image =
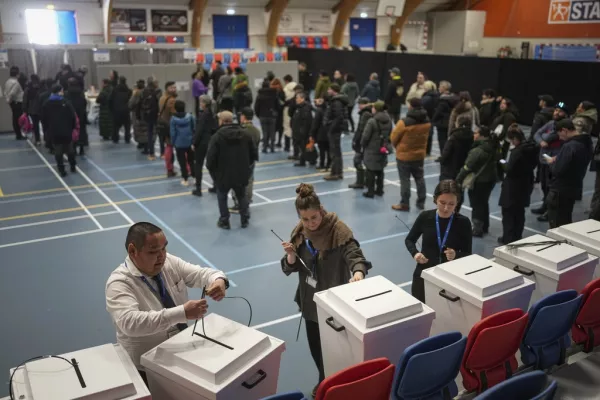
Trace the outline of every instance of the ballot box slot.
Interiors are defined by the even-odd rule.
[[[600,232],[600,229],[595,229],[597,230],[593,230],[586,233],[588,234]]]
[[[555,246],[558,245],[563,244],[560,242],[556,242],[554,243],[537,250],[537,252],[540,252],[546,250]]]
[[[465,273],[465,275],[469,275],[473,274],[489,269],[493,267],[492,265],[485,267],[469,272]]]
[[[392,291],[391,289],[382,292],[371,295],[365,297],[359,298],[355,300],[357,302],[369,299],[393,292]]]

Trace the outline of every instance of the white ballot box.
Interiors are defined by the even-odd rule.
[[[196,329],[192,326],[167,340],[142,356],[141,362],[146,371],[151,393],[154,400],[228,400],[233,399],[256,400],[276,393],[281,357],[285,347],[285,342],[213,313],[204,317],[204,330],[199,320]]]
[[[97,400],[130,400],[151,399],[150,393],[144,383],[131,359],[122,347],[116,344],[108,344],[60,355],[70,362],[56,358],[47,358],[27,363],[18,369],[14,375],[12,384],[14,399],[41,400],[72,400],[76,399]],[[11,375],[15,369],[10,370]]]
[[[382,357],[386,357],[393,363],[397,363],[405,348],[429,336],[431,325],[435,315],[434,311],[382,276],[376,276],[358,282],[347,284],[314,294],[317,308],[325,375],[329,376],[343,369],[366,360]]]
[[[555,229],[551,229],[547,231],[547,236],[557,240],[568,240],[572,245],[582,249],[595,256],[600,258],[600,221],[593,220],[589,219],[589,220],[582,221],[565,225]],[[594,278],[600,278],[600,265],[597,266],[594,274]]]
[[[530,301],[534,302],[550,294],[563,290],[572,289],[579,291],[589,282],[593,279],[594,270],[598,264],[598,257],[589,255],[586,251],[568,244],[563,243],[555,245],[542,245],[522,247],[510,250],[505,246],[498,247],[494,251],[496,262],[525,276],[536,283],[535,290]],[[554,240],[542,235],[534,235],[516,242],[513,244],[542,242],[546,242]]]
[[[507,309],[518,308],[527,311],[532,293],[534,289],[534,283],[516,272],[510,270],[494,262],[477,255],[471,255],[424,270],[421,275],[424,280],[426,304],[435,310],[436,316],[432,329],[432,335],[450,331],[459,331],[466,337],[475,323],[486,317]]]

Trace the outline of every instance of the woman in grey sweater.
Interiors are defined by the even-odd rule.
[[[217,100],[219,108],[219,111],[227,110],[233,112],[233,89],[232,85],[233,79],[233,71],[229,65],[227,68],[227,73],[223,75],[219,79],[218,84],[218,88],[219,96]]]
[[[348,98],[348,119],[350,124],[351,132],[355,132],[355,126],[353,118],[353,112],[354,106],[359,96],[360,92],[359,87],[353,74],[349,73],[346,76],[346,82],[342,85],[341,89],[341,93],[346,95]]]

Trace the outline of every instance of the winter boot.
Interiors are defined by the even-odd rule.
[[[361,170],[357,170],[356,173],[357,174],[356,181],[354,184],[350,184],[348,187],[352,189],[363,189],[365,185],[365,170],[363,169]]]

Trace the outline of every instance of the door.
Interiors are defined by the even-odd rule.
[[[377,27],[375,18],[351,18],[349,23],[350,31],[350,44],[355,45],[361,48],[376,48],[376,31]]]
[[[248,16],[213,15],[213,25],[214,47],[216,49],[247,49],[249,40],[248,37]]]

